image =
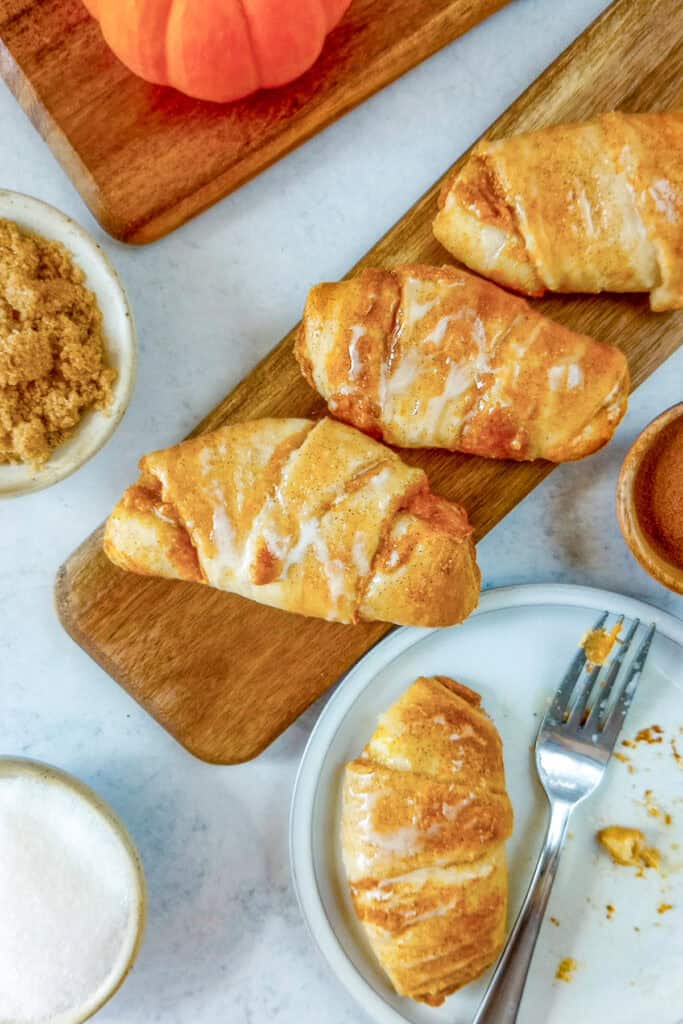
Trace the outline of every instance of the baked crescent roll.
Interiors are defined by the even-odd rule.
[[[629,381],[627,361],[619,350],[574,332],[537,313],[524,300],[460,269],[411,266],[391,270],[369,269],[353,280],[315,286],[310,292],[294,352],[306,377],[325,399],[334,415],[389,443],[404,447],[438,447],[491,457],[524,460],[542,458],[557,462],[582,458],[608,442],[626,409]]]
[[[120,567],[138,573],[201,582],[277,608],[344,623],[372,620],[439,627],[462,621],[477,605],[480,583],[471,529],[464,509],[432,494],[424,471],[406,466],[396,454],[364,435],[333,420],[266,419],[229,426],[141,459],[141,479],[127,490],[106,524],[103,550]]]
[[[436,237],[461,262],[501,284],[533,296],[546,292],[650,292],[651,309],[658,311],[683,308],[683,111],[657,114],[608,113],[590,121],[559,126],[506,139],[478,143],[464,166],[445,183],[440,200],[440,209],[433,226]]]
[[[512,830],[513,812],[506,792],[501,740],[495,726],[481,709],[479,695],[447,677],[419,678],[381,718],[376,730],[360,757],[346,765],[343,787],[341,836],[343,860],[356,913],[364,926],[372,948],[398,993],[434,1006],[480,974],[496,960],[503,943],[506,925],[508,880],[504,844]]]

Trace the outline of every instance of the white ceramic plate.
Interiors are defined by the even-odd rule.
[[[84,415],[71,438],[56,449],[47,463],[38,470],[23,464],[0,465],[0,497],[9,497],[43,489],[65,478],[96,454],[111,437],[123,416],[133,391],[137,363],[135,326],[126,294],[116,271],[104,251],[86,231],[59,210],[30,196],[0,189],[0,218],[11,220],[27,230],[64,244],[86,276],[86,284],[96,295],[103,317],[103,328],[109,364],[118,371],[111,407],[103,412],[90,411]]]
[[[295,786],[290,823],[290,852],[295,887],[309,930],[338,978],[377,1024],[467,1024],[473,1017],[489,975],[451,997],[435,1010],[397,997],[377,964],[356,918],[348,895],[338,839],[343,765],[359,753],[374,730],[377,718],[418,675],[448,674],[479,691],[503,738],[508,787],[515,811],[515,830],[509,845],[511,921],[522,901],[543,836],[547,810],[530,752],[543,710],[575,648],[602,609],[656,623],[659,629],[622,738],[656,723],[664,729],[663,743],[622,749],[634,767],[612,758],[599,792],[576,811],[528,982],[518,1024],[592,1024],[609,1016],[621,1024],[679,1024],[683,1017],[683,772],[673,756],[672,738],[683,754],[683,622],[633,599],[589,588],[558,585],[531,585],[494,590],[483,594],[478,611],[461,626],[444,630],[397,629],[355,665],[324,709],[306,747]],[[639,879],[633,869],[615,866],[596,846],[595,830],[610,824],[638,826],[663,853],[663,871]],[[571,984],[554,979],[558,963],[563,957],[575,957],[578,966]],[[673,817],[671,825],[647,812],[644,790],[651,789],[655,806]],[[613,919],[607,920],[606,904],[616,907]],[[663,903],[675,906],[670,912],[657,913]]]

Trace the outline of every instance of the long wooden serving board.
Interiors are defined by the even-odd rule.
[[[58,573],[57,604],[62,623],[75,640],[192,753],[209,762],[234,763],[254,757],[390,629],[382,624],[343,626],[284,613],[199,585],[138,577],[117,569],[103,556],[100,530],[85,541]],[[619,107],[626,110],[661,110],[683,105],[683,20],[680,0],[618,0],[503,116],[487,134],[494,137]],[[683,313],[651,314],[645,297],[554,297],[539,306],[569,326],[620,346],[627,353],[635,387],[678,347],[683,336]],[[466,505],[479,539],[553,469],[548,463],[516,464],[433,451],[405,451],[405,460],[425,467],[437,492]],[[265,416],[316,416],[323,406],[302,379],[292,355],[293,331],[198,427],[196,433],[214,429],[226,423]],[[409,261],[441,263],[448,257],[433,238],[430,227],[436,206],[438,183],[358,265],[393,265]]]
[[[355,0],[341,24],[330,35],[320,59],[308,73],[287,87],[259,93],[237,103],[221,105],[192,100],[171,89],[152,86],[133,76],[113,55],[80,0],[0,0],[0,72],[55,154],[104,229],[125,242],[144,243],[159,238],[226,195],[331,122],[503,6],[510,0]]]

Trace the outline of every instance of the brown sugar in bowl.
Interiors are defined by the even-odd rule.
[[[617,514],[621,530],[632,553],[644,569],[656,580],[671,590],[683,594],[683,401],[665,411],[648,425],[636,440],[624,460],[617,486]]]
[[[59,482],[78,469],[101,449],[113,435],[127,408],[134,388],[137,358],[136,333],[132,313],[125,290],[116,271],[104,251],[92,236],[64,213],[32,196],[0,189],[0,218],[15,223],[21,231],[35,235],[47,242],[59,242],[65,247],[73,264],[83,272],[85,286],[94,296],[101,315],[107,366],[117,373],[111,392],[111,400],[106,408],[100,410],[94,406],[84,411],[71,435],[56,447],[45,464],[34,466],[27,462],[3,462],[0,466],[0,499],[14,497],[43,489]]]

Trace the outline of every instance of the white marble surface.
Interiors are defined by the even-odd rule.
[[[127,283],[140,333],[141,364],[137,391],[128,415],[112,442],[80,473],[49,491],[0,505],[0,749],[57,763],[93,784],[120,812],[141,847],[150,886],[149,930],[137,969],[99,1019],[115,1024],[197,1024],[319,1021],[323,1013],[327,1024],[351,1024],[364,1019],[321,962],[302,925],[290,883],[287,859],[288,804],[297,763],[315,714],[309,713],[255,762],[235,768],[208,767],[189,756],[127,697],[60,629],[51,604],[56,567],[107,513],[134,473],[138,454],[181,438],[272,346],[298,317],[309,285],[341,274],[381,235],[457,156],[605,6],[604,0],[575,0],[570,4],[548,4],[547,0],[517,0],[507,9],[399,81],[202,217],[150,249],[128,249],[103,237],[58,165],[4,89],[0,88],[0,186],[31,192],[75,216],[101,239]],[[481,544],[480,557],[487,586],[523,581],[560,580],[600,585],[641,597],[681,615],[683,603],[650,580],[631,559],[619,535],[613,509],[614,482],[624,451],[649,418],[682,396],[683,350],[639,389],[616,441],[587,464],[562,467]]]

